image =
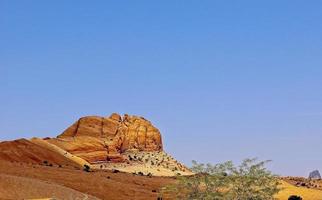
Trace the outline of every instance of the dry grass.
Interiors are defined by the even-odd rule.
[[[281,187],[284,188],[276,197],[277,198],[280,200],[286,200],[292,195],[297,195],[302,197],[303,199],[304,200],[322,200],[322,191],[320,190],[304,188],[305,187],[297,187],[290,184],[284,181],[282,181],[282,183]]]

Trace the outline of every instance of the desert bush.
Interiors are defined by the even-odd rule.
[[[302,197],[294,195],[292,195],[287,199],[290,200],[302,200]]]
[[[89,166],[86,164],[84,164],[83,169],[84,171],[89,172],[90,172],[90,166]]]
[[[129,155],[128,157],[131,162],[133,159],[133,158]]]
[[[200,164],[193,160],[193,167],[190,169],[196,174],[192,176],[181,176],[177,177],[177,182],[162,189],[162,193],[174,196],[178,199],[207,200],[273,200],[275,194],[279,192],[278,186],[279,184],[279,179],[264,167],[267,161],[259,162],[255,159],[245,159],[240,166],[235,167],[231,161],[220,164],[213,165],[209,164]]]

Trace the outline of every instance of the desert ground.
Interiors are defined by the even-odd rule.
[[[111,200],[134,199],[142,200],[157,199],[159,188],[174,181],[173,178],[154,177],[142,176],[119,172],[120,173],[114,173],[111,171],[107,171],[85,172],[69,166],[65,167],[60,167],[56,165],[51,166],[0,161],[0,199],[38,199],[55,197],[61,199],[71,199],[71,194],[75,197],[81,198],[83,196],[88,195],[88,199],[107,199]],[[34,184],[31,187],[28,183]]]
[[[176,178],[166,177],[153,177],[143,176],[120,172],[114,173],[108,170],[89,172],[84,171],[71,166],[64,166],[60,167],[57,165],[50,166],[42,164],[37,164],[0,161],[0,199],[14,200],[15,199],[43,199],[47,198],[68,199],[90,199],[119,200],[129,199],[138,200],[157,200],[159,189],[163,186],[174,182]],[[280,200],[286,200],[291,195],[300,195],[305,200],[322,200],[322,190],[312,189],[304,187],[297,187],[285,181],[281,181],[283,189],[276,197]],[[163,199],[173,199],[170,196]]]
[[[282,185],[280,186],[284,189],[277,195],[277,197],[280,200],[287,200],[289,196],[294,195],[302,196],[303,200],[322,200],[322,192],[321,190],[313,189],[302,187],[298,187],[284,181],[281,181]]]

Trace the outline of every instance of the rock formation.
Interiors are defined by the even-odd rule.
[[[141,175],[156,176],[192,175],[193,173],[185,166],[176,160],[170,155],[163,151],[162,141],[160,131],[149,121],[142,117],[126,115],[121,117],[119,114],[114,113],[108,117],[89,116],[82,117],[55,138],[33,138],[29,140],[24,139],[15,141],[0,143],[0,160],[13,161],[19,161],[42,164],[53,166],[53,165],[74,167],[76,169],[81,169],[106,170],[119,171]]]
[[[320,180],[321,178],[320,172],[317,170],[312,171],[309,175],[309,179],[313,179]]]
[[[126,114],[122,117],[118,114],[114,113],[109,117],[89,116],[81,118],[56,138],[48,139],[49,142],[59,146],[69,152],[83,158],[89,162],[108,161],[124,161],[121,154],[129,150],[140,151],[163,151],[161,136],[159,130],[152,125],[151,122],[142,117],[130,116]]]

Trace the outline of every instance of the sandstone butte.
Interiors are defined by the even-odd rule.
[[[36,163],[40,164],[44,162],[47,163],[65,166],[65,165],[74,166],[80,169],[87,165],[92,169],[115,170],[132,173],[136,173],[151,174],[157,176],[163,176],[188,175],[193,173],[188,168],[177,161],[163,150],[163,146],[160,131],[149,121],[142,117],[126,115],[122,116],[118,114],[114,113],[108,117],[90,116],[82,117],[55,138],[33,138],[29,140],[21,139],[0,143],[0,160],[15,162],[19,162]]]
[[[123,162],[124,158],[123,153],[129,151],[142,151],[146,152],[159,151],[163,151],[162,141],[160,132],[157,128],[153,126],[151,122],[142,117],[132,116],[125,114],[123,117],[118,114],[114,113],[108,117],[89,116],[81,118],[55,138],[45,138],[46,141],[59,147],[74,155],[84,159],[92,164],[99,162],[109,161],[112,162]]]

